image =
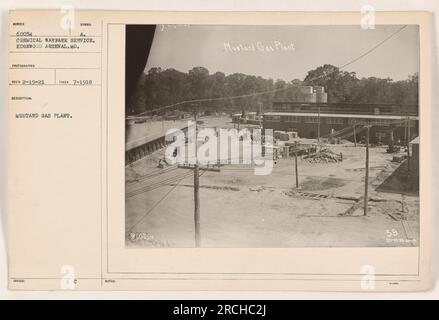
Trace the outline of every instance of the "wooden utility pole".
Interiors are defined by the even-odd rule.
[[[195,246],[200,248],[201,243],[200,210],[199,187],[199,168],[197,156],[197,147],[198,149],[197,142],[198,138],[197,137],[197,109],[194,113],[195,127],[195,155],[194,178],[194,213],[195,235]]]
[[[408,140],[407,135],[407,118],[404,122],[404,143],[407,144],[407,138]]]
[[[356,127],[354,123],[353,128],[353,132],[354,144],[355,148],[357,146],[356,137]]]
[[[409,174],[411,170],[410,151],[410,116],[408,116],[407,119],[407,140],[406,144],[407,148],[407,159],[408,170]]]
[[[319,144],[320,140],[320,106],[318,106],[318,136],[317,141]]]
[[[298,164],[297,155],[297,151],[296,149],[294,153],[295,163],[295,176],[296,184],[296,188],[299,188],[298,170]]]
[[[260,128],[262,131],[263,124],[262,119],[263,121],[263,106],[262,102],[259,102],[259,122]]]
[[[366,161],[365,168],[366,166],[365,175],[365,182],[364,201],[364,216],[368,215],[367,214],[368,206],[368,192],[369,164],[369,142],[370,126],[368,125],[365,127],[367,128],[366,139]]]
[[[196,247],[200,247],[201,243],[201,236],[200,215],[200,211],[199,190],[199,168],[198,164],[195,164],[194,171],[194,202],[195,208],[194,212],[195,234],[195,245]]]
[[[294,154],[295,166],[295,178],[296,188],[299,188],[298,171],[298,167],[297,152],[298,148],[297,147],[297,141],[295,141],[293,149]]]

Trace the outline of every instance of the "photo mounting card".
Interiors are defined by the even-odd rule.
[[[229,12],[156,12],[84,11],[65,8],[61,11],[11,10],[9,20],[8,191],[9,287],[18,290],[263,290],[408,291],[425,290],[430,287],[431,214],[430,174],[431,170],[431,14],[426,12],[307,12]]]

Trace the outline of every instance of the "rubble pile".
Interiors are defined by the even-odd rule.
[[[342,160],[342,155],[333,152],[329,149],[322,149],[316,152],[303,156],[303,159],[306,159],[308,162],[313,163],[326,163],[341,162]]]

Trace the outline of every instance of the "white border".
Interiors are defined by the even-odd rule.
[[[348,0],[336,0],[328,1],[320,0],[308,1],[304,0],[286,1],[277,0],[265,1],[243,0],[239,2],[232,0],[220,0],[207,2],[202,0],[189,0],[178,2],[170,0],[152,1],[145,3],[134,0],[130,0],[107,2],[104,9],[100,0],[74,1],[24,1],[2,0],[0,4],[2,12],[1,20],[2,44],[0,54],[0,65],[2,69],[0,75],[3,103],[4,107],[7,94],[6,78],[7,40],[7,10],[15,8],[57,8],[61,5],[71,4],[80,9],[150,10],[215,11],[280,11],[284,10],[297,11],[358,11],[362,4],[370,4],[380,11],[393,11],[420,10],[433,11],[436,17],[439,13],[439,3],[435,0],[421,0],[402,3],[398,1],[390,0],[385,2],[377,0],[362,3]],[[310,293],[288,292],[229,292],[225,293],[215,292],[168,292],[132,293],[90,292],[80,294],[67,292],[43,293],[7,292],[5,236],[5,214],[3,210],[4,206],[4,181],[5,171],[4,167],[5,123],[5,108],[0,108],[0,179],[1,201],[0,256],[0,298],[10,299],[15,298],[109,298],[113,297],[134,299],[139,298],[171,299],[180,298],[237,298],[248,298],[292,299],[297,298],[320,299],[333,298],[368,299],[390,298],[397,299],[430,299],[439,298],[439,289],[436,285],[433,291],[421,293]],[[438,204],[432,203],[433,227],[433,279],[436,284],[439,258],[439,234]],[[432,88],[438,88],[437,42],[439,33],[439,23],[435,17],[434,22],[434,40],[433,44],[434,52],[432,64],[433,76]],[[439,97],[439,91],[433,91],[432,119],[436,119],[439,115],[438,105]],[[433,158],[438,158],[439,152],[437,139],[432,139]],[[439,190],[439,182],[433,182],[431,193],[436,195]],[[439,164],[433,163],[432,175],[437,176]]]

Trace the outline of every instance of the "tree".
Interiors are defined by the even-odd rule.
[[[309,71],[303,82],[297,78],[287,83],[284,79],[265,79],[259,76],[248,75],[241,73],[226,75],[220,71],[210,75],[208,70],[203,67],[194,67],[186,73],[171,68],[165,70],[155,67],[142,74],[132,98],[126,107],[126,115],[135,115],[179,102],[205,98],[219,99],[198,104],[201,111],[214,112],[212,111],[222,112],[258,111],[258,105],[262,102],[264,110],[268,110],[274,100],[281,101],[297,101],[301,85],[324,86],[327,93],[329,102],[378,103],[417,104],[419,79],[418,74],[410,75],[407,80],[398,81],[373,77],[358,79],[354,72],[341,71],[335,66],[327,64]],[[181,104],[176,108],[181,111],[190,111],[191,104]],[[175,110],[176,109],[166,109],[154,113],[161,114]],[[243,95],[250,95],[247,97],[238,97]]]
[[[279,101],[283,101],[287,100],[287,96],[284,89],[287,87],[287,83],[283,80],[281,79],[277,79],[274,83],[274,88],[272,89],[276,90],[274,93],[273,99]]]
[[[342,102],[351,101],[354,88],[358,85],[358,80],[355,73],[353,72],[340,71],[339,68],[328,64],[326,64],[313,70],[309,71],[304,80],[306,85],[324,86],[328,95],[328,102]]]
[[[191,99],[199,99],[206,98],[210,96],[210,87],[211,83],[209,77],[209,72],[206,68],[202,67],[195,67],[189,70],[187,79],[189,83],[189,90]]]

